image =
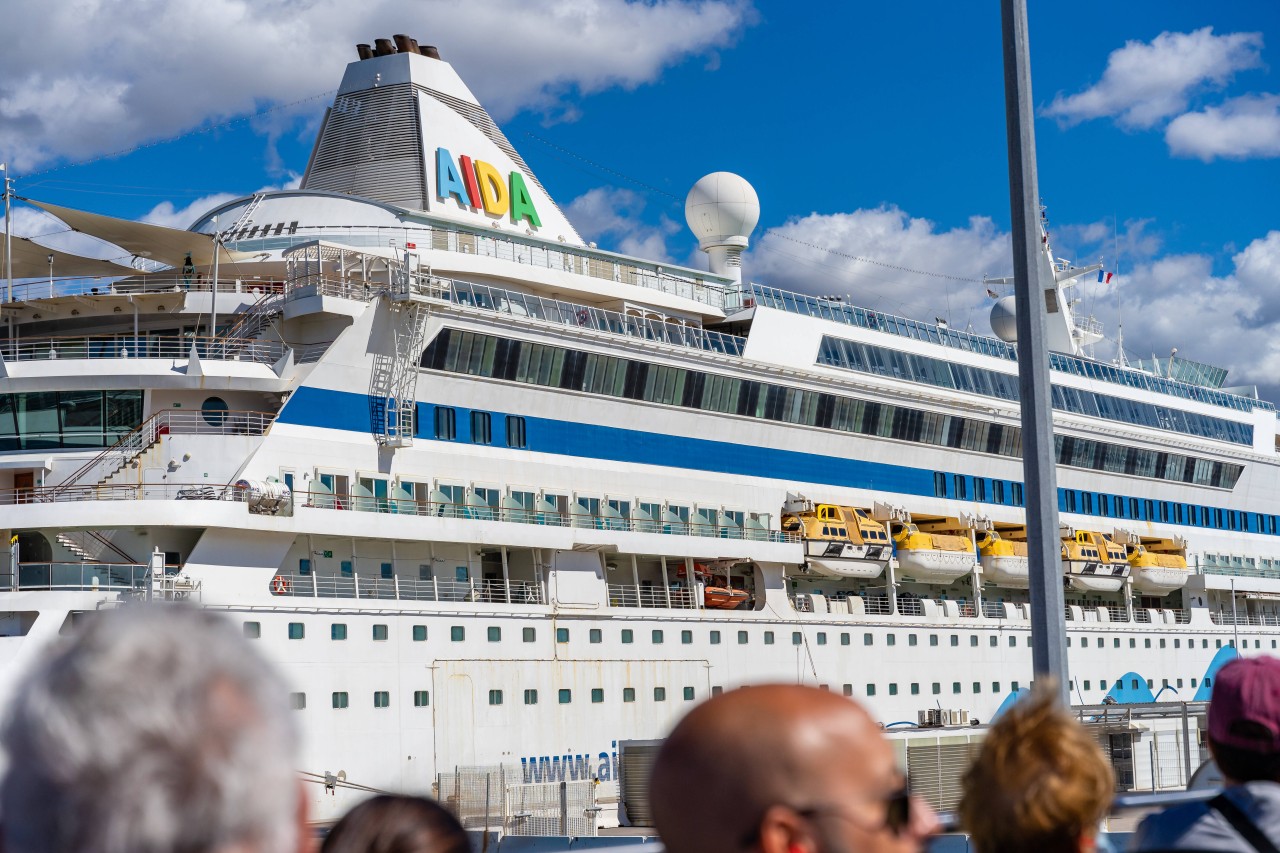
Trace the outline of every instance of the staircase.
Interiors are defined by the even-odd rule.
[[[255,338],[266,330],[271,321],[282,312],[285,299],[281,293],[265,293],[247,309],[235,316],[234,321],[219,334],[217,338],[238,341],[247,341]]]
[[[375,355],[371,380],[371,429],[378,444],[391,447],[404,447],[412,445],[417,382],[420,358],[425,344],[426,327],[430,312],[426,305],[406,299],[393,298],[390,304],[390,320],[393,336],[393,352],[391,356]]]
[[[100,485],[153,446],[169,431],[169,411],[158,412],[120,440],[91,459],[56,486],[44,493],[42,500],[54,501],[74,487],[83,485],[92,478],[91,483]]]
[[[99,531],[78,531],[75,535],[64,532],[57,533],[55,539],[62,547],[74,554],[83,562],[119,562],[114,559],[103,560],[103,556],[109,551],[125,563],[136,564],[136,560],[113,543],[107,538],[114,530]]]

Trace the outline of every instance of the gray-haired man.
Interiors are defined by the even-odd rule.
[[[5,853],[286,853],[305,848],[305,808],[295,771],[298,739],[283,681],[229,621],[213,613],[181,606],[134,606],[97,614],[33,668],[19,688],[2,736],[9,768],[0,791]]]

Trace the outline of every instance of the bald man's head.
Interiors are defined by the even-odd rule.
[[[884,829],[885,802],[904,786],[890,747],[866,712],[852,701],[823,690],[792,685],[746,687],[715,697],[691,711],[671,732],[655,762],[649,788],[656,827],[670,853],[710,853],[774,848],[777,834],[799,833],[800,838],[788,837],[779,849],[800,845],[818,851],[842,849],[835,836],[847,833],[835,824],[845,816],[872,836]],[[917,849],[911,844],[896,849]]]

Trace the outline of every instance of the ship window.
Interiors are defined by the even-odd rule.
[[[294,692],[290,694],[290,702],[292,710],[304,710],[306,707],[306,694],[303,692]]]
[[[1000,682],[992,682],[992,692],[998,695],[1001,691],[1001,687]]]
[[[386,641],[388,638],[388,626],[385,624],[375,624],[372,628],[372,637],[374,641]]]
[[[523,642],[528,643],[536,642],[536,628],[530,627],[524,627],[522,630],[522,638]]]
[[[558,689],[558,700],[559,704],[570,704],[572,700],[572,691],[566,688]]]
[[[353,561],[349,560],[342,560],[340,563],[340,573],[346,576],[353,576],[354,572],[354,568]]]
[[[488,691],[488,704],[492,706],[501,705],[503,704],[503,691],[499,689],[493,689]]]
[[[527,448],[527,439],[526,422],[524,417],[512,416],[506,416],[507,445],[512,448],[522,449]]]
[[[992,647],[996,647],[998,643],[998,636],[992,635],[989,639],[989,645]]]
[[[827,641],[827,636],[825,632],[817,632],[816,638],[817,642],[817,645],[826,645]]]
[[[961,682],[953,682],[953,693],[958,694],[962,692],[961,687]]]
[[[1016,693],[1019,689],[1019,682],[1014,680],[1011,684],[1011,690]]]
[[[710,644],[715,645],[720,644],[721,640],[721,632],[717,630],[711,630],[710,633]]]
[[[412,639],[416,642],[423,642],[427,640],[427,625],[414,625],[412,628]]]
[[[886,634],[886,644],[890,646],[894,646],[896,642],[896,635],[892,633]]]
[[[305,634],[305,628],[303,623],[297,622],[292,622],[288,624],[288,638],[291,640],[300,640],[304,638]]]
[[[1113,638],[1113,648],[1120,648],[1121,644],[1121,639],[1118,637]]]
[[[1166,641],[1163,637],[1159,641],[1159,647],[1161,648],[1165,648],[1166,646]]]
[[[935,647],[939,645],[939,637],[935,634],[931,634],[929,637],[930,642],[929,643],[930,647]]]
[[[993,480],[994,502],[1000,504],[1005,504],[1005,483],[1001,480]]]
[[[907,636],[909,646],[916,646],[918,641],[917,635],[913,633],[909,633]]]
[[[1016,646],[1016,636],[1008,636],[1008,644],[1011,648]]]
[[[526,705],[534,705],[538,704],[538,691],[535,689],[525,689],[523,692],[523,703]]]
[[[664,632],[660,629],[654,629],[651,634],[651,639],[653,644],[662,644],[664,641]]]
[[[919,683],[910,683],[910,691],[911,695],[918,695],[920,691]]]
[[[655,687],[653,690],[653,697],[655,702],[662,702],[666,700],[666,692],[664,687]]]
[[[451,626],[450,630],[451,640],[453,642],[461,642],[465,640],[465,626]]]
[[[888,691],[890,696],[897,695],[898,691],[898,687],[897,683],[890,683],[888,686]]]
[[[946,478],[946,474],[939,472],[934,472],[934,486],[935,496],[944,498],[947,497]]]
[[[501,626],[489,626],[487,629],[487,638],[488,642],[501,642]]]
[[[693,634],[692,630],[681,630],[681,644],[692,644],[693,640]]]
[[[331,626],[331,639],[335,641],[343,641],[347,639],[347,625],[343,623],[333,623]]]
[[[569,629],[564,627],[560,627],[556,629],[556,643],[569,643]]]
[[[413,694],[414,707],[428,707],[430,703],[429,696],[429,691],[423,690],[416,690]]]
[[[959,635],[953,634],[951,637],[951,646],[955,647],[959,647]]]
[[[970,647],[977,647],[979,644],[979,638],[976,634],[970,635]]]
[[[1129,638],[1129,644],[1130,648],[1136,648],[1136,638]],[[1149,639],[1148,642],[1149,644]]]
[[[449,407],[435,407],[434,414],[435,437],[440,440],[456,440],[456,411]]]
[[[333,692],[331,696],[331,704],[333,709],[345,709],[349,707],[349,696],[347,692]]]
[[[602,643],[602,630],[594,628],[589,630],[589,643],[594,644],[598,644]]]
[[[631,703],[635,701],[635,688],[631,687],[623,687],[622,700],[625,703]]]
[[[738,644],[748,644],[748,631],[737,631]]]
[[[959,500],[967,500],[967,477],[958,474],[953,476],[954,490],[955,494],[954,497]]]
[[[763,640],[764,644],[769,645],[774,644],[775,639],[773,631],[765,631],[763,636]]]
[[[299,559],[299,575],[306,576],[311,574],[312,568],[312,563],[310,559],[304,559]]]
[[[801,645],[803,640],[802,633],[800,632],[792,632],[792,641],[793,645]]]
[[[872,633],[868,632],[869,633],[864,633],[864,645],[869,646],[873,645],[874,638]]]
[[[1208,639],[1206,638],[1202,638],[1202,648],[1208,648]]]
[[[491,416],[489,412],[473,411],[470,415],[471,437],[472,443],[488,445],[492,443],[492,431]]]
[[[374,708],[385,708],[389,707],[389,692],[385,691],[374,691]],[[501,691],[498,691],[499,695],[499,704],[500,700]]]
[[[604,692],[602,688],[591,688],[591,702],[596,704],[603,703],[604,699]]]
[[[621,642],[624,644],[629,644],[633,643],[634,634],[632,629],[622,629],[621,634]]]
[[[693,701],[695,698],[695,688],[691,686],[687,686],[683,688],[683,699],[686,701]]]
[[[849,632],[842,632],[840,636],[840,644],[843,646],[848,646],[851,642],[851,638]]]
[[[932,695],[940,695],[941,691],[941,684],[936,682],[932,684]]]
[[[254,621],[247,621],[243,623],[243,632],[245,637],[249,639],[259,639],[261,636],[261,626],[260,622]]]
[[[1012,499],[1013,506],[1023,506],[1024,502],[1024,488],[1022,483],[1011,483]]]
[[[1197,679],[1195,678],[1191,678],[1190,681],[1190,687],[1194,688],[1197,687]]]

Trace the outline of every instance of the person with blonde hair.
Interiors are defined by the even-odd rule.
[[[1114,774],[1100,748],[1080,724],[1063,709],[1051,684],[1037,683],[1036,690],[999,716],[984,740],[978,757],[963,778],[963,795],[959,808],[961,823],[977,853],[1019,853],[1033,849],[1037,853],[1079,853],[1096,849],[1099,823],[1107,811],[1114,794]]]

